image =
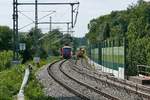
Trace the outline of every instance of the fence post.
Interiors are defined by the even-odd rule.
[[[88,50],[88,54],[89,60],[90,62],[89,62],[91,66],[91,45],[89,42]]]
[[[112,44],[113,46],[112,42],[113,43],[111,39],[110,43],[111,51],[111,64],[112,74],[113,72],[113,47]]]
[[[102,52],[101,41],[98,45],[98,53],[99,55],[98,56],[99,64],[102,65]]]
[[[105,42],[104,49],[105,47],[104,52],[105,50],[104,59],[104,66],[106,69],[107,72],[107,61],[106,63],[107,59],[107,50],[106,45],[107,47],[106,39]]]
[[[120,76],[119,73],[119,49],[120,43],[120,39],[118,39],[118,43],[117,50],[118,48],[117,52],[118,50],[117,54],[117,58],[118,58],[117,64],[118,68],[117,67],[118,71],[118,78]]]
[[[112,67],[113,71],[114,69],[114,40],[112,40],[112,62],[113,66],[112,64],[113,69]]]
[[[104,70],[104,62],[103,64],[104,56],[103,58],[104,52],[103,46],[104,44],[102,40],[101,42],[101,47],[102,53],[101,51],[102,57],[101,56],[102,60],[101,58],[102,61],[101,62],[103,67],[102,70],[103,72]]]
[[[109,73],[111,73],[111,69],[110,65],[111,67],[110,60],[110,40],[108,39],[107,43],[108,41],[108,48],[107,46],[108,52],[108,56],[107,54],[108,58],[108,63]]]
[[[127,44],[126,36],[124,37],[124,41],[123,41],[124,43],[123,47],[124,45],[124,75],[126,79],[128,79],[127,68],[127,58],[126,60],[127,56]]]

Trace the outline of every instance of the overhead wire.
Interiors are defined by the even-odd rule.
[[[33,24],[35,22],[30,22],[32,23],[27,24],[17,30],[21,30],[24,29],[24,28],[29,26]]]
[[[67,12],[64,12],[60,15],[59,16],[57,15],[55,18],[57,17],[57,21],[60,21],[61,19],[65,18],[65,15],[67,14]],[[63,29],[65,28],[62,25]],[[58,16],[58,17],[57,16]],[[67,20],[68,21],[68,20]]]
[[[60,20],[58,19],[62,19],[62,16],[63,18],[66,14],[66,12],[64,12],[60,15],[59,16],[57,19],[59,22]],[[58,16],[54,15],[56,16],[52,18],[55,18],[54,21],[56,18]],[[58,14],[59,12],[59,11],[55,9]],[[62,25],[61,27],[64,29],[64,27]],[[48,16],[48,15],[47,14],[47,16]],[[56,25],[56,27],[57,27],[57,26]],[[43,29],[43,28],[42,27],[42,29]]]
[[[32,21],[32,22],[18,29],[20,30],[34,23],[35,23],[34,20],[25,14],[21,13],[24,12],[33,12],[31,11],[19,11],[19,13],[23,15],[27,18]],[[76,12],[74,23],[74,25],[73,25],[74,27],[77,21],[77,17],[78,15],[79,3],[78,6],[72,11]],[[54,11],[38,19],[39,20],[41,20],[55,12],[57,11]],[[65,11],[62,15],[61,17],[60,15],[61,18],[58,19],[62,19],[62,17],[63,17],[67,14],[66,13]],[[43,12],[47,12],[45,11],[40,11]],[[71,29],[70,27],[69,29]],[[50,12],[50,11],[49,10],[49,12]]]
[[[56,12],[57,11],[54,11],[38,19],[39,21],[52,14]]]
[[[75,16],[74,27],[76,24],[78,15],[79,5],[78,3],[77,9],[76,7],[77,11]]]
[[[34,20],[25,14],[19,11],[17,11],[28,19],[32,21],[33,23],[34,21]]]
[[[18,29],[19,30],[23,29],[28,26],[33,24],[34,22],[35,24],[35,21],[31,19],[31,18],[24,14],[20,12],[20,13],[29,19],[33,21],[32,22]],[[38,19],[39,21],[52,14],[57,11],[54,11]]]

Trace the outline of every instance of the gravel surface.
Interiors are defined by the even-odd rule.
[[[68,86],[72,87],[73,89],[83,94],[92,100],[109,100],[105,98],[99,94],[94,92],[94,91],[89,89],[84,86],[83,86],[78,83],[77,83],[66,76],[60,71],[58,66],[54,66],[53,68],[52,66],[52,71],[54,72],[56,76],[60,78],[60,80]],[[63,66],[68,66],[68,64],[64,63]]]
[[[136,93],[131,92],[125,88],[116,87],[108,82],[116,82],[112,80],[108,80],[108,79],[113,76],[111,74],[100,71],[97,71],[92,68],[86,61],[87,60],[81,59],[83,60],[78,60],[77,62],[74,60],[71,62],[68,61],[64,63],[62,68],[65,73],[66,73],[72,77],[93,87],[105,93],[107,93],[116,97],[121,98],[121,100],[148,100],[150,99],[141,98],[141,95],[139,95]],[[56,82],[50,77],[47,71],[47,69],[48,65],[45,65],[44,68],[37,72],[36,76],[37,78],[43,86],[44,88],[43,90],[45,94],[46,95],[50,96],[55,97],[59,100],[81,100],[73,94],[71,93]],[[59,66],[60,62],[54,65],[53,64],[52,70],[56,77],[57,77],[64,83],[68,86],[72,87],[75,90],[85,95],[92,100],[108,100],[108,99],[99,94],[94,92],[94,91],[89,89],[84,86],[80,85],[72,80],[66,76],[59,70]],[[97,80],[83,73],[87,73],[92,76],[102,79],[104,81],[98,80]],[[74,63],[76,62],[78,66],[74,67],[73,68],[73,63]],[[120,85],[123,85],[121,84],[117,83]]]
[[[94,86],[100,90],[106,92],[104,93],[108,93],[120,98],[122,99],[120,100],[150,100],[146,98],[141,98],[141,95],[139,95],[136,93],[132,93],[130,92],[126,89],[115,87],[114,85],[108,84],[106,83],[108,82],[103,82],[96,80],[93,78],[87,76],[87,75],[80,73],[80,74],[76,71],[84,72],[96,77],[99,78],[99,77],[104,79],[105,81],[107,78],[106,76],[104,77],[101,72],[99,73],[91,71],[90,71],[88,67],[86,68],[85,64],[86,65],[88,65],[84,63],[86,62],[79,60],[81,61],[78,61],[77,65],[81,65],[79,66],[81,67],[77,66],[79,68],[72,68],[76,70],[72,70],[72,69],[68,67],[63,69],[69,74],[73,76],[71,77],[74,77],[85,82],[85,83],[92,84],[90,85]],[[107,73],[103,73],[106,74],[107,76]],[[73,63],[69,64],[72,65],[72,64]]]
[[[40,82],[43,86],[44,87],[43,92],[44,90],[45,95],[54,97],[58,99],[59,100],[81,100],[79,99],[80,98],[76,99],[77,97],[73,94],[71,93],[67,90],[61,86],[56,82],[51,78],[53,77],[50,77],[47,71],[47,69],[48,65],[45,65],[43,69],[42,69],[36,73],[36,77]]]

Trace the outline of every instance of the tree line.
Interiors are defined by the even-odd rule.
[[[68,44],[73,47],[73,50],[77,50],[76,49],[79,45],[83,44],[82,39],[83,38],[72,37],[71,34],[64,34],[57,29],[53,29],[51,32],[43,33],[41,29],[38,29],[36,35],[38,46],[38,50],[36,50],[35,45],[35,41],[34,36],[35,32],[35,28],[31,28],[28,32],[19,32],[19,43],[25,43],[26,45],[26,50],[24,51],[19,51],[20,55],[24,55],[25,55],[25,58],[33,58],[35,54],[35,52],[39,52],[38,53],[41,58],[45,58],[49,56],[56,56],[60,55],[60,48],[61,48],[66,44]],[[6,50],[13,50],[13,44],[12,40],[13,36],[13,30],[7,26],[0,26],[0,52]]]
[[[150,65],[150,21],[150,2],[146,2],[142,0],[138,0],[137,4],[128,5],[130,6],[126,9],[128,10],[117,11],[113,11],[109,14],[107,15],[101,16],[97,18],[92,19],[88,25],[89,32],[86,35],[86,39],[88,39],[89,40],[91,44],[98,43],[105,40],[111,40],[113,39],[118,40],[122,38],[126,38],[127,49],[126,60],[126,74],[129,75],[136,75],[137,73],[137,71],[136,66],[140,64],[145,65]]]

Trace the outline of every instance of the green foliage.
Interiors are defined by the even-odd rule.
[[[105,40],[110,37],[110,28],[108,23],[106,23],[104,28],[102,36],[103,40]]]
[[[63,38],[62,39],[63,35],[58,29],[56,29],[51,32],[45,34],[45,38],[39,42],[41,42],[41,47],[44,48],[44,49],[48,55],[59,55],[59,48],[61,48],[63,44],[61,42]]]
[[[39,84],[37,80],[36,79],[36,78],[32,72],[31,74],[33,75],[30,75],[29,83],[28,84],[25,90],[25,92],[26,100],[54,100],[54,98],[46,96],[44,94],[42,90],[43,87],[42,87],[40,83]]]
[[[73,40],[73,47],[74,45],[73,49],[74,51],[73,52],[74,54],[78,47],[79,49],[81,46],[85,46],[86,45],[86,41],[85,37],[81,38],[74,37]]]
[[[1,78],[0,85],[0,100],[12,100],[14,96],[15,95],[17,94],[21,85],[23,74],[25,66],[21,65],[17,65],[19,66],[14,66],[13,68],[3,71],[0,73],[0,80]]]
[[[46,60],[46,63],[51,63],[53,61],[61,59],[61,56],[50,56],[52,57],[48,57]]]
[[[70,45],[71,46],[72,46],[74,41],[75,45],[76,46],[77,46],[76,43],[77,43],[76,38],[73,37],[69,34],[65,34],[61,33],[58,29],[54,29],[53,31],[46,34],[47,35],[42,41],[41,39],[41,44],[44,49],[45,49],[48,54],[52,56],[56,56],[60,55],[60,48],[61,48],[66,44]]]
[[[138,38],[133,41],[129,42],[127,52],[128,52],[127,59],[127,63],[128,67],[127,71],[129,75],[133,75],[134,73],[134,76],[137,72],[136,69],[136,65],[145,65],[149,64],[148,59],[150,59],[147,54],[149,54],[149,52],[150,48],[148,47],[150,38],[145,37],[143,38]]]
[[[91,20],[89,24],[88,25],[89,32],[86,35],[86,37],[92,44],[97,43],[103,40],[111,39],[115,39],[114,38],[118,40],[124,37],[126,37],[127,47],[127,56],[126,54],[127,62],[127,67],[126,69],[128,73],[126,74],[131,75],[135,75],[137,71],[136,69],[136,65],[140,64],[149,65],[150,63],[150,42],[148,42],[150,39],[150,3],[148,2],[144,2],[143,0],[139,0],[137,4],[133,5],[130,5],[127,10],[121,11],[115,11],[111,12],[111,14],[103,16],[101,16],[98,18]]]
[[[35,28],[31,28],[31,29],[28,34],[29,36],[33,38],[32,40],[36,39],[35,38],[39,39],[42,35],[42,33],[41,29],[37,29],[35,32]]]
[[[42,33],[41,29],[37,29],[36,34],[35,33],[35,28],[31,28],[31,30],[27,33],[23,33],[22,31],[19,35],[21,44],[22,43],[25,43],[26,45],[26,50],[27,52],[26,53],[28,54],[22,55],[26,52],[22,53],[24,52],[22,51],[19,53],[26,59],[30,57],[31,58],[36,55],[38,54],[38,56],[40,56],[42,58],[46,58],[47,56],[47,54],[45,50],[41,47],[39,39],[45,34],[42,34]],[[38,45],[37,49],[36,49],[35,45],[36,47],[35,43],[36,44]]]
[[[0,52],[0,60],[1,58],[0,63],[0,71],[10,68],[11,64],[12,56],[12,54],[13,56],[12,51],[2,51],[4,52]]]
[[[7,50],[11,49],[12,45],[11,47],[12,41],[11,42],[12,39],[12,33],[13,33],[11,29],[9,27],[5,26],[0,26],[0,50]]]
[[[26,65],[23,65],[19,64],[21,65],[16,65],[6,70],[0,72],[0,100],[13,100],[15,98],[19,91],[22,81],[24,74],[24,70],[25,72]],[[29,81],[26,87],[25,88],[25,96],[26,100],[55,100],[54,98],[47,96],[45,96],[42,90],[43,87],[42,86],[37,80],[35,76],[36,71],[41,67],[46,64],[58,59],[61,59],[58,57],[51,57],[46,60],[42,59],[39,65],[39,66],[38,68],[35,64],[33,67],[33,71],[32,69],[29,79]]]
[[[42,57],[40,58],[45,58],[49,56],[59,56],[60,54],[60,48],[61,48],[66,44],[68,44],[74,48],[74,50],[76,49],[79,44],[79,41],[77,41],[81,39],[78,39],[74,37],[73,37],[69,34],[64,34],[59,31],[59,29],[55,29],[50,32],[43,34],[42,33],[40,29],[37,30],[37,34],[36,39],[37,37],[38,41],[36,41],[38,44],[38,49],[39,50],[35,49],[35,40],[33,39],[35,39],[34,35],[35,33],[35,29],[33,28],[27,33],[23,33],[22,31],[19,35],[20,39],[20,42],[25,43],[26,43],[26,46],[27,50],[25,50],[30,52],[31,55],[28,55],[32,58],[34,57],[36,52],[38,52],[38,56]],[[26,57],[29,53],[27,54],[26,54],[22,51],[19,53],[21,54],[23,58],[28,58]],[[76,46],[73,46],[74,45]],[[26,55],[23,55],[24,54]]]
[[[64,34],[63,37],[62,41],[60,42],[63,43],[64,46],[66,44],[71,45],[71,43],[73,39],[70,34]]]

